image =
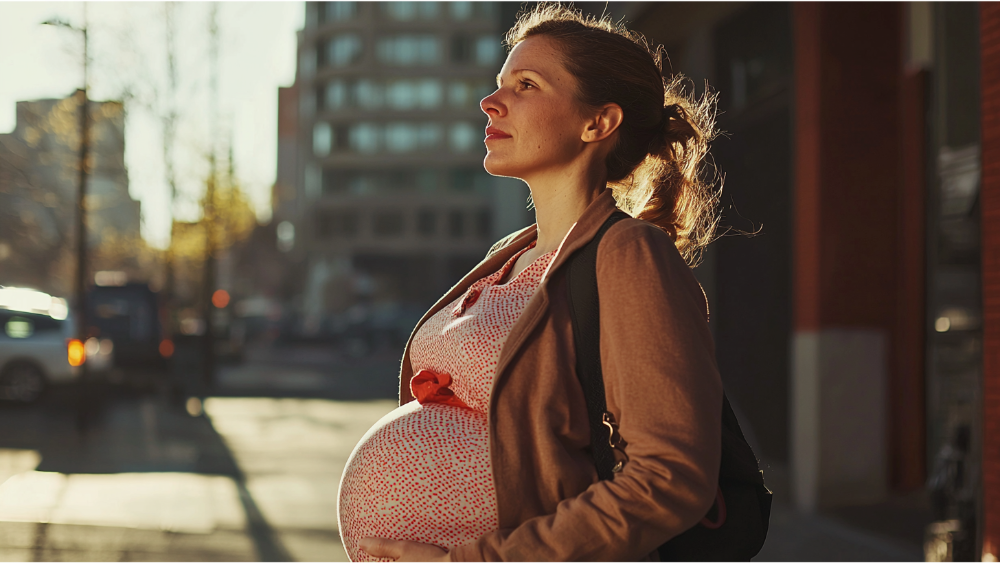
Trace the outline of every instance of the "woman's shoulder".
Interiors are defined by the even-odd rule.
[[[625,258],[628,253],[621,252],[631,247],[637,250],[646,249],[675,264],[678,260],[686,269],[686,265],[676,248],[674,241],[664,230],[649,222],[640,219],[628,218],[619,221],[610,227],[601,241],[599,248],[599,258],[619,256]]]
[[[671,236],[652,223],[637,219],[623,219],[609,229],[600,243],[597,259],[597,273],[599,285],[610,288],[613,292],[629,290],[629,293],[662,292],[676,296],[685,295],[707,318],[708,306],[704,291],[688,265],[678,251]]]

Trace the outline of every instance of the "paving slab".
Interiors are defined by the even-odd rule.
[[[181,473],[85,474],[64,475],[60,473],[29,471],[10,478],[0,488],[0,521],[42,522],[99,526],[139,528],[190,533],[206,533],[219,529],[245,529],[246,521],[235,483],[228,477]]]
[[[131,528],[64,524],[0,522],[0,561],[255,561],[257,557],[253,542],[243,531],[225,530],[204,534],[187,534]]]

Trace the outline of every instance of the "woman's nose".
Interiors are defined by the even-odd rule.
[[[505,114],[505,107],[500,98],[501,90],[499,89],[481,100],[480,105],[483,112],[490,116],[501,116]]]

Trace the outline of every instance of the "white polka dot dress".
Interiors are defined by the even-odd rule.
[[[543,255],[507,283],[498,286],[521,253],[513,257],[499,271],[474,283],[465,294],[427,320],[412,340],[410,356],[414,375],[410,388],[417,400],[398,408],[378,421],[354,448],[342,478],[338,506],[340,531],[348,554],[353,561],[375,561],[358,547],[359,540],[368,536],[430,543],[449,549],[472,541],[499,527],[490,459],[487,412],[492,384],[501,349],[515,323],[535,291],[555,252]]]

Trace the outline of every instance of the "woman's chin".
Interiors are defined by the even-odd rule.
[[[510,177],[518,178],[517,168],[499,155],[494,153],[488,153],[484,160],[483,164],[486,171],[493,176]]]

